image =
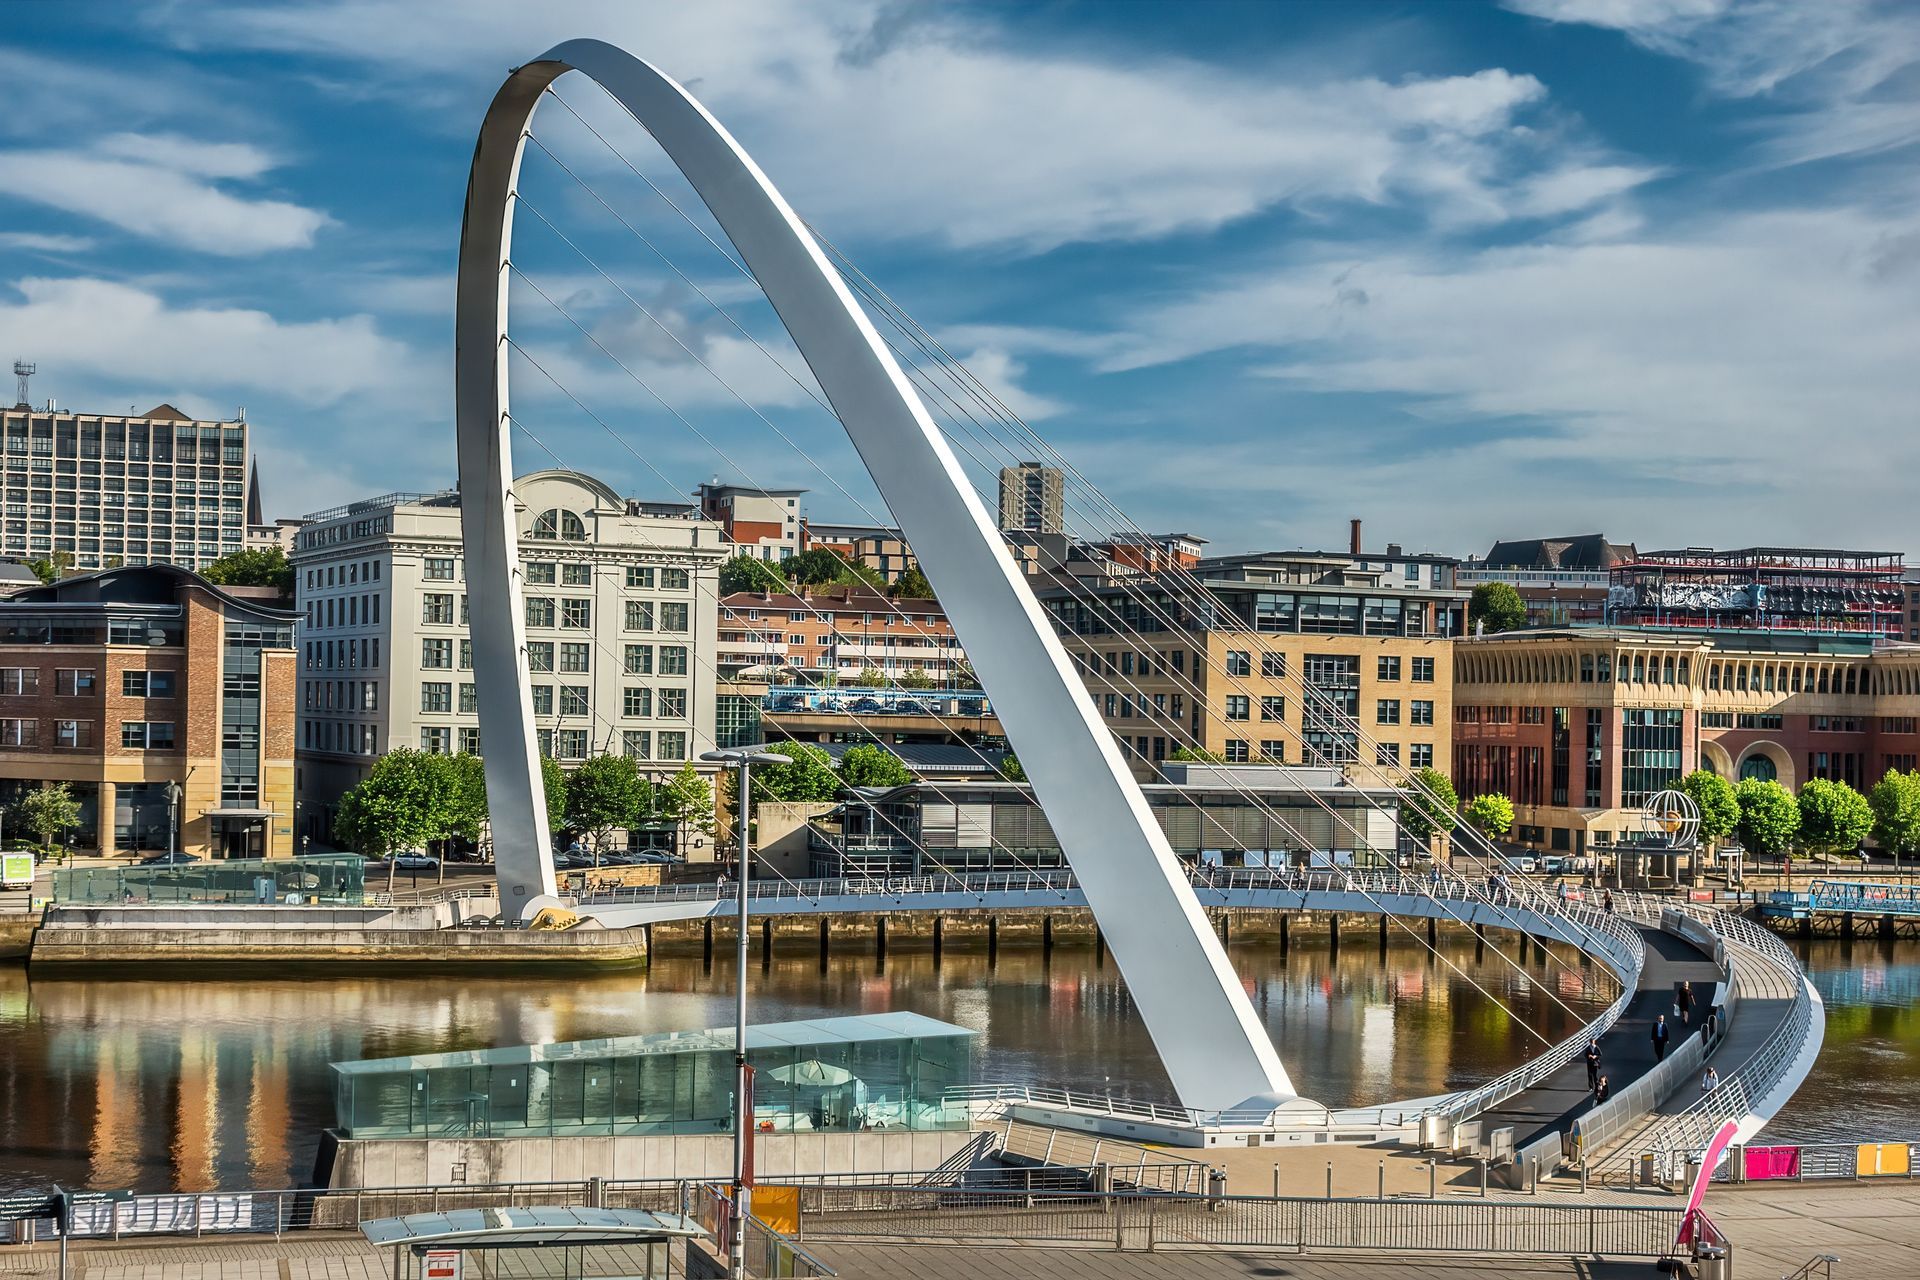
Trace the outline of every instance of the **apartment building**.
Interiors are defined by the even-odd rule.
[[[864,669],[873,668],[892,681],[911,674],[924,676],[937,685],[949,682],[960,670],[966,659],[950,622],[936,600],[893,599],[867,588],[837,585],[810,589],[802,593],[736,593],[721,599],[717,646],[719,671],[727,677],[744,671],[785,668],[794,678],[817,682],[827,677],[851,684]]]
[[[833,551],[847,561],[873,569],[889,584],[896,582],[908,569],[918,567],[918,562],[900,529],[886,526],[851,524],[833,524],[803,520],[803,549],[823,548]]]
[[[1592,627],[1522,631],[1462,640],[1455,648],[1454,782],[1463,800],[1486,791],[1506,794],[1516,803],[1516,839],[1538,847],[1579,852],[1591,844],[1635,833],[1647,798],[1699,766],[1731,779],[1762,777],[1794,789],[1810,778],[1830,778],[1868,789],[1890,769],[1912,770],[1920,759],[1920,645],[1876,643],[1870,634]]]
[[[169,563],[196,569],[245,546],[249,430],[245,420],[200,421],[164,404],[138,415],[81,413],[19,404],[0,411],[0,440],[4,440],[4,496],[0,500],[0,557],[25,560],[70,557],[73,569],[88,571],[112,566]]]
[[[1367,777],[1378,767],[1444,767],[1451,738],[1453,672],[1449,644],[1463,627],[1467,592],[1409,587],[1353,567],[1348,557],[1310,553],[1270,553],[1203,561],[1178,582],[1159,575],[1044,587],[1038,592],[1105,720],[1145,778],[1181,747],[1195,743],[1229,762],[1335,766]],[[1316,691],[1310,700],[1297,691],[1299,681]]]
[[[730,553],[717,526],[685,509],[626,499],[598,479],[570,471],[548,469],[516,480],[527,648],[540,750],[565,765],[604,752],[621,752],[669,771],[715,744],[716,569]],[[308,836],[326,840],[335,802],[388,749],[405,746],[436,752],[482,753],[471,664],[458,494],[391,494],[312,516],[298,534],[293,562],[303,624],[300,675],[300,785]]]
[[[263,589],[217,587],[179,566],[150,565],[112,569],[24,589],[0,600],[0,802],[10,805],[45,782],[66,782],[79,803],[80,823],[65,837],[76,847],[101,853],[162,851],[171,846],[203,858],[290,856],[295,828],[295,615]]]
[[[744,485],[721,484],[717,479],[701,484],[694,496],[700,517],[719,526],[732,554],[746,554],[774,562],[789,559],[805,549],[798,501],[808,492],[804,489],[765,489]]]
[[[1058,534],[1065,531],[1064,506],[1064,475],[1061,469],[1030,462],[1000,468],[998,478],[999,527],[1004,531],[1047,534]]]

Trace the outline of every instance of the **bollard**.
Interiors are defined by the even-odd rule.
[[[1428,1161],[1429,1173],[1429,1199],[1437,1199],[1437,1159]]]
[[[1378,1166],[1377,1199],[1384,1200],[1384,1160],[1380,1160]]]
[[[1330,1160],[1326,1167],[1326,1189],[1325,1198],[1329,1200],[1333,1199],[1333,1166]]]
[[[1277,1201],[1280,1197],[1280,1165],[1276,1162],[1273,1166],[1273,1198]]]
[[[1479,1162],[1479,1190],[1481,1198],[1486,1198],[1488,1190],[1488,1162],[1483,1157]]]
[[[1208,1170],[1209,1211],[1217,1212],[1225,1208],[1226,1182],[1226,1175],[1223,1169],[1216,1167]]]

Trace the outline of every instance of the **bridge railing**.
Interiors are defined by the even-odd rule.
[[[1920,887],[1912,884],[1862,883],[1822,878],[1812,881],[1808,895],[1809,903],[1813,910],[1848,912],[1873,915],[1920,915]]]

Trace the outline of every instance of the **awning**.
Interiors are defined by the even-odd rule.
[[[219,818],[250,819],[270,819],[275,815],[275,811],[267,808],[224,807],[205,811],[205,816]]]
[[[703,1236],[707,1233],[691,1217],[641,1210],[551,1206],[454,1210],[363,1222],[360,1230],[370,1243],[382,1246],[439,1246],[484,1248],[636,1243]]]

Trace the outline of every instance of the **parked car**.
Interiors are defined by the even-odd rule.
[[[440,864],[439,859],[420,851],[401,851],[389,855],[384,861],[391,862],[396,869],[405,870],[436,870]]]
[[[138,865],[144,866],[163,865],[177,865],[193,863],[200,861],[199,857],[182,851],[156,853],[139,860]]]
[[[627,855],[631,865],[671,865],[677,863],[681,860],[667,853],[649,851],[637,851]]]

